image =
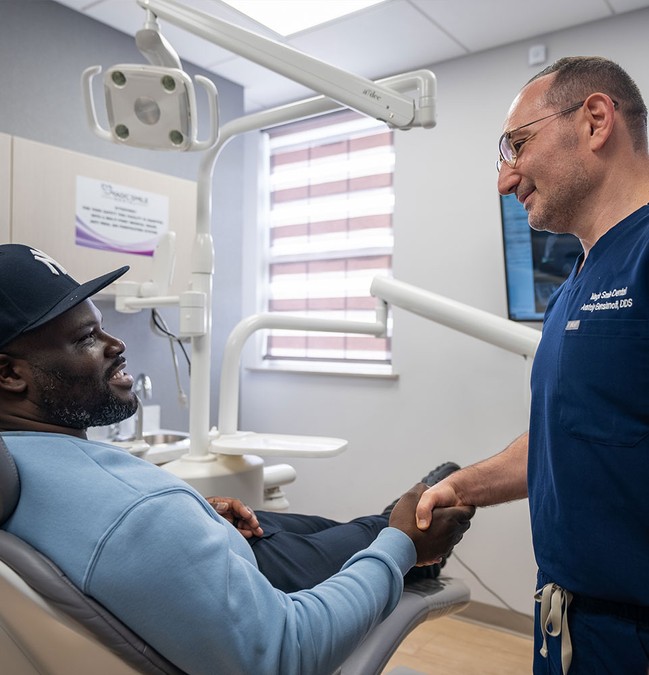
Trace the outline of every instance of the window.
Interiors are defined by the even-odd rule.
[[[395,158],[392,132],[385,124],[350,111],[345,111],[267,130],[269,154],[269,184],[267,272],[267,310],[309,316],[374,322],[376,301],[369,292],[371,282],[375,275],[390,273],[392,266],[393,236],[392,220],[394,205],[393,179]],[[390,339],[356,334],[321,333],[273,330],[269,332],[262,350],[265,361],[390,364]]]

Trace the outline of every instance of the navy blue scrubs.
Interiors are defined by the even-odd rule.
[[[550,300],[544,321],[543,336],[533,365],[528,480],[534,548],[539,570],[539,587],[550,581],[576,595],[568,614],[574,654],[570,673],[648,673],[649,659],[649,206],[643,207],[621,222],[596,241],[579,273],[580,257],[571,275]],[[536,658],[535,672],[561,672],[558,639],[550,639],[550,660]],[[585,624],[577,625],[585,613],[589,617]],[[594,625],[603,622],[600,631]]]

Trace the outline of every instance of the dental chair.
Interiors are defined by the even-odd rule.
[[[10,675],[122,675],[184,675],[181,671],[148,645],[101,605],[77,589],[58,567],[24,541],[0,529],[0,672]],[[376,627],[337,671],[335,675],[379,675],[403,639],[422,621],[455,613],[467,605],[470,597],[468,587],[460,580],[442,577],[408,585],[396,609],[386,620]],[[20,483],[17,467],[0,437],[0,528],[12,514],[20,498]]]

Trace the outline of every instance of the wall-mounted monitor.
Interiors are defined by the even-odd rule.
[[[513,194],[500,197],[501,214],[509,319],[517,321],[541,321],[551,295],[569,275],[582,248],[578,239],[570,234],[557,234],[536,231],[529,227],[527,213],[522,205]]]

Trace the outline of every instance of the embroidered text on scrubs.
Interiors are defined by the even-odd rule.
[[[629,308],[633,307],[633,298],[627,297],[628,291],[628,286],[625,287],[591,293],[590,302],[582,305],[579,311],[589,312],[607,310],[617,310]],[[601,300],[605,300],[605,302],[598,302]],[[612,301],[611,298],[618,298]]]

